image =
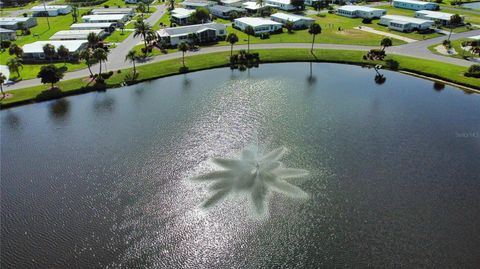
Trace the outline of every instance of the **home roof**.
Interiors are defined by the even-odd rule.
[[[180,3],[183,6],[188,6],[203,7],[215,4],[216,3],[211,1],[197,0],[187,0]]]
[[[385,15],[380,18],[383,18],[393,20],[394,20],[397,22],[403,22],[420,24],[427,23],[432,23],[432,21],[430,20],[421,19],[417,18],[410,17],[397,15]]]
[[[250,2],[246,2],[242,4],[243,7],[247,9],[253,10],[257,10],[263,8],[267,7],[265,6],[267,5],[263,6],[258,5],[256,2],[252,2],[248,1]]]
[[[302,16],[278,12],[279,13],[272,14],[270,17],[286,20],[294,22],[302,20],[314,21],[315,20],[309,17]]]
[[[93,15],[94,14],[98,13],[105,14],[128,14],[134,12],[134,9],[132,8],[96,8],[91,11]]]
[[[25,22],[32,18],[33,17],[0,17],[0,23],[4,23],[11,22],[14,24],[20,22]]]
[[[469,39],[478,40],[480,40],[480,35],[476,35],[478,36],[473,36],[469,37]]]
[[[181,18],[187,18],[191,16],[195,11],[195,10],[188,9],[182,8],[175,8],[175,9],[171,11],[172,15],[172,17]]]
[[[291,4],[291,0],[266,0],[266,2],[276,3],[281,4],[289,5]]]
[[[422,11],[416,11],[416,14],[422,14],[428,16],[429,18],[443,20],[450,20],[450,19],[454,14],[442,12],[425,10],[420,10]]]
[[[107,22],[103,23],[79,23],[73,24],[69,27],[72,29],[85,28],[91,28],[89,29],[96,28],[100,29],[112,27],[113,25],[113,23]]]
[[[401,2],[420,5],[434,4],[436,5],[435,3],[427,2],[412,0],[392,0],[395,2]]]
[[[24,53],[43,53],[43,48],[46,44],[50,44],[54,46],[56,49],[62,45],[64,46],[71,52],[77,51],[83,45],[89,41],[85,40],[51,40],[49,41],[37,41],[33,43],[27,44],[22,47]]]
[[[169,36],[173,37],[178,36],[182,36],[187,34],[201,32],[207,29],[222,30],[226,30],[226,25],[212,22],[213,23],[209,23],[192,25],[177,27],[165,28],[158,31],[159,35],[162,36]]]
[[[380,11],[384,11],[384,9],[381,9],[364,6],[352,5],[345,5],[338,8],[339,9],[353,12],[356,11],[363,11],[367,12]]]
[[[216,5],[209,7],[209,9],[217,10],[218,11],[223,12],[240,11],[238,12],[244,11],[244,9],[228,6],[219,5]]]
[[[16,31],[8,29],[0,28],[0,33],[11,33]]]
[[[251,26],[254,27],[265,25],[283,25],[280,23],[276,22],[269,19],[260,18],[256,17],[241,17],[243,18],[238,18],[233,21],[238,21]]]
[[[120,20],[125,18],[126,14],[107,14],[103,15],[87,15],[82,17],[82,19],[97,20]]]
[[[69,5],[46,5],[48,6],[38,5],[40,6],[35,6],[30,9],[30,11],[35,12],[39,11],[43,11],[47,10],[48,11],[53,10],[57,10],[64,9],[69,7]]]
[[[54,35],[50,37],[50,40],[57,40],[70,38],[81,39],[87,39],[87,38],[90,33],[94,33],[98,35],[102,33],[104,31],[101,29],[91,29],[89,30],[63,30],[56,33]]]

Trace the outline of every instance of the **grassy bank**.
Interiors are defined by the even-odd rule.
[[[269,50],[257,50],[263,63],[278,62],[312,61],[319,62],[328,62],[358,64],[383,64],[380,62],[365,61],[362,57],[365,53],[360,51],[330,50],[314,50],[314,57],[308,49],[273,49]],[[479,79],[464,77],[463,73],[467,69],[464,67],[446,64],[440,62],[424,60],[420,60],[410,57],[395,55],[391,55],[386,58],[397,60],[400,64],[400,70],[408,71],[441,79],[455,83],[479,89]],[[87,78],[64,81],[60,82],[58,86],[62,91],[53,92],[49,91],[47,85],[41,85],[33,87],[11,91],[13,97],[0,101],[2,108],[48,99],[52,99],[64,96],[93,91],[89,86]],[[139,74],[138,82],[178,74],[182,64],[181,58],[149,64],[137,67]],[[186,57],[186,64],[190,71],[195,71],[219,67],[228,66],[229,51],[219,53],[199,55]],[[122,85],[125,75],[131,72],[131,69],[125,69],[120,73],[116,73],[106,81],[108,88],[118,87]]]

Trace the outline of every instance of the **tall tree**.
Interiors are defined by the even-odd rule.
[[[254,27],[248,26],[246,27],[245,27],[244,31],[247,35],[247,51],[249,54],[250,46],[250,36],[255,35],[255,32],[253,28]]]
[[[179,50],[182,51],[182,62],[184,68],[185,66],[185,52],[188,51],[189,47],[187,43],[183,42],[179,44],[178,47]]]
[[[59,57],[60,58],[64,60],[64,63],[65,65],[69,57],[70,53],[70,52],[64,45],[60,45],[57,49],[57,54]]]
[[[126,54],[125,61],[130,61],[133,65],[133,76],[135,79],[136,75],[136,67],[135,63],[138,57],[137,52],[133,49]]]
[[[98,61],[99,65],[99,76],[101,75],[102,71],[102,62],[107,61],[108,57],[108,53],[102,48],[96,48],[93,52],[93,57]]]
[[[322,29],[320,25],[318,23],[314,23],[310,25],[308,33],[309,32],[313,37],[312,42],[311,53],[313,53],[314,44],[315,42],[315,38],[317,34],[321,34]]]
[[[382,46],[382,51],[385,51],[386,47],[389,47],[393,45],[393,43],[391,39],[389,38],[383,38],[381,41],[380,45]]]
[[[265,5],[265,0],[256,0],[256,4],[260,7],[266,6]]]
[[[143,15],[146,11],[146,6],[144,2],[139,2],[136,8],[136,11],[140,12],[142,15],[143,18]]]
[[[53,45],[49,44],[45,44],[43,47],[43,51],[46,57],[52,62],[53,58],[55,55],[55,47]]]
[[[292,33],[293,32],[294,24],[291,20],[287,20],[285,24],[285,28],[287,29],[288,33]]]
[[[0,71],[0,91],[2,95],[2,97],[5,97],[5,94],[3,90],[3,84],[4,84],[6,80],[6,76],[2,73]]]
[[[73,22],[76,23],[78,22],[78,8],[75,4],[72,8],[72,14]]]
[[[199,24],[204,23],[210,21],[210,13],[207,8],[203,7],[198,7],[190,16],[188,19],[189,19],[190,23],[195,24]]]
[[[455,14],[451,16],[449,22],[450,31],[449,33],[448,40],[450,40],[453,29],[453,28],[462,23],[463,20],[461,16],[457,14]]]
[[[10,58],[7,62],[6,64],[8,68],[11,73],[17,73],[17,78],[20,78],[20,69],[23,69],[23,65],[21,61],[22,60],[20,60],[16,58]]]
[[[100,39],[98,35],[96,33],[92,32],[88,34],[87,39],[89,48],[95,49],[98,45],[100,41]]]
[[[305,6],[304,0],[291,0],[290,2],[292,6],[296,7],[297,10],[302,10],[306,7]]]
[[[149,23],[147,23],[142,19],[140,19],[135,22],[135,26],[134,37],[141,36],[143,37],[145,50],[144,51],[145,56],[146,56],[148,52],[147,45],[147,36],[153,32],[152,28]]]
[[[169,8],[171,10],[173,10],[175,7],[175,2],[177,1],[173,0],[168,0],[170,5]]]
[[[231,58],[233,55],[233,48],[234,44],[238,42],[239,41],[238,36],[234,33],[229,33],[226,39],[231,45]]]
[[[80,58],[84,60],[86,64],[91,76],[93,76],[93,73],[91,69],[92,60],[94,59],[93,52],[94,51],[90,48],[88,48],[83,50],[82,50],[80,54]]]
[[[41,79],[41,83],[45,84],[50,83],[52,89],[54,88],[54,84],[61,80],[63,78],[64,74],[64,73],[61,68],[57,68],[55,65],[51,64],[46,66],[42,66],[40,71],[36,77]]]

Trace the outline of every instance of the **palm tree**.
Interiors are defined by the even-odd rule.
[[[263,0],[256,0],[256,4],[260,7],[263,7],[265,5],[265,1]]]
[[[6,64],[10,72],[12,73],[16,72],[17,74],[18,79],[20,76],[19,70],[22,69],[23,69],[23,65],[21,61],[16,58],[10,58],[7,62]]]
[[[294,27],[294,23],[290,20],[287,20],[285,24],[285,28],[287,29],[288,33],[292,33]]]
[[[171,10],[173,10],[175,7],[175,0],[169,0],[170,7],[168,8]]]
[[[147,36],[151,34],[153,31],[151,26],[150,25],[150,24],[144,22],[144,20],[140,19],[135,22],[135,28],[134,37],[141,36],[142,36],[144,40],[144,45],[145,49],[144,53],[146,57],[147,54]]]
[[[85,60],[86,64],[91,76],[93,77],[93,74],[91,68],[91,61],[94,57],[93,56],[93,50],[91,48],[87,48],[87,49],[82,50],[80,54],[80,58]]]
[[[0,91],[2,95],[2,97],[5,97],[5,94],[3,90],[3,84],[4,84],[6,80],[6,76],[3,75],[3,73],[0,73]]]
[[[18,58],[22,57],[23,53],[23,49],[16,44],[14,43],[10,45],[9,50],[9,55],[14,55],[18,57]]]
[[[100,39],[98,35],[96,33],[92,32],[90,33],[89,33],[87,37],[88,45],[89,48],[95,49],[98,45],[100,41]]]
[[[309,30],[309,34],[313,35],[311,51],[312,54],[313,52],[313,51],[315,40],[316,35],[321,33],[322,29],[320,25],[318,23],[314,23],[310,25]]]
[[[246,27],[245,27],[244,31],[247,35],[247,51],[249,54],[250,46],[250,37],[251,35],[255,35],[255,32],[253,28],[254,27],[248,26]]]
[[[135,61],[136,61],[138,57],[137,52],[133,49],[126,54],[125,61],[130,61],[133,65],[133,75],[135,78],[136,74],[136,68]]]
[[[43,47],[43,51],[45,55],[50,61],[50,62],[52,61],[54,56],[55,56],[55,47],[53,45],[49,44],[45,44]]]
[[[143,15],[146,11],[146,7],[145,3],[141,2],[139,2],[136,8],[136,11],[140,12],[142,15],[143,18]]]
[[[179,50],[182,51],[182,59],[183,67],[185,67],[185,53],[189,48],[188,44],[184,42],[183,42],[179,44],[178,47]]]
[[[72,15],[73,21],[75,24],[78,20],[78,10],[77,6],[74,5],[72,8]]]
[[[226,39],[231,45],[231,57],[233,54],[233,48],[234,44],[238,42],[239,41],[238,36],[234,33],[229,33]]]
[[[102,63],[103,61],[107,61],[108,57],[108,53],[102,48],[98,48],[93,51],[93,57],[98,61],[99,65],[99,75],[101,75],[102,71]]]
[[[70,52],[65,46],[61,45],[57,48],[57,53],[60,58],[64,60],[64,64],[66,65],[66,62],[69,57]]]
[[[454,27],[462,23],[462,17],[460,15],[456,14],[455,14],[451,16],[449,21],[450,31],[448,38],[449,41]]]
[[[385,51],[386,47],[392,46],[393,44],[391,39],[389,38],[383,38],[381,41],[380,45],[382,46],[382,52]]]

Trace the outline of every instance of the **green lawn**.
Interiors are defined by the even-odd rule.
[[[22,10],[20,9],[29,9],[34,6],[39,5],[41,5],[43,2],[39,0],[36,1],[33,1],[24,6],[14,7],[3,7],[2,10],[3,11]]]
[[[363,59],[364,52],[358,51],[334,50],[314,50],[315,57],[307,49],[273,49],[269,50],[257,50],[260,56],[262,62],[318,61],[363,64],[383,64],[380,62],[370,62]],[[400,69],[440,78],[453,82],[470,86],[479,89],[479,79],[465,77],[463,74],[467,68],[461,66],[451,65],[439,62],[426,60],[419,60],[415,58],[397,55],[390,55],[386,58],[398,61],[400,65]],[[137,67],[139,74],[139,81],[147,80],[171,75],[178,74],[181,66],[182,59],[174,59],[141,66]],[[229,52],[222,52],[218,53],[190,56],[186,57],[186,66],[192,71],[225,66],[228,66]],[[0,101],[2,105],[24,102],[30,100],[35,100],[39,94],[48,89],[49,85],[40,85],[38,86],[11,91],[14,97]],[[88,89],[83,89],[87,84],[85,78],[59,82],[58,86],[61,88],[62,92],[55,95],[58,96],[88,91]],[[121,85],[126,75],[132,71],[130,67],[120,73],[116,73],[106,81],[109,87],[117,87]]]
[[[104,41],[107,42],[120,43],[126,39],[129,35],[133,33],[132,31],[124,31],[124,33],[123,34],[121,30],[116,30],[108,36]]]

